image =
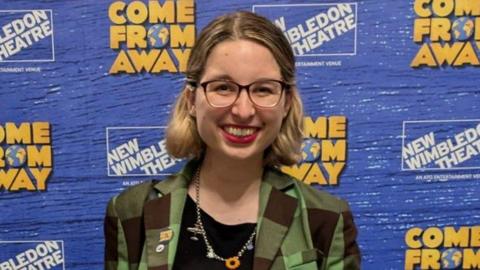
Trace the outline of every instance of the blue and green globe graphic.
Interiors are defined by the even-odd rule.
[[[147,35],[148,36],[148,40],[151,46],[155,48],[161,48],[165,47],[168,43],[169,39],[169,34],[170,36],[169,30],[166,25],[160,24],[155,24],[149,28]]]
[[[459,250],[455,248],[451,248],[446,250],[442,253],[442,269],[455,269],[460,266],[460,265],[462,261],[462,252]]]
[[[26,150],[22,147],[18,145],[12,145],[6,149],[5,156],[7,161],[10,166],[15,167],[19,167],[23,165],[25,163],[26,159]]]
[[[306,139],[305,138],[303,142],[302,143],[302,158],[303,158],[302,162],[314,162],[318,160],[320,156],[320,144],[317,140],[310,138]]]
[[[454,21],[453,25],[452,26],[452,32],[456,40],[464,41],[471,37],[474,31],[474,24],[473,20],[468,17],[461,17]]]

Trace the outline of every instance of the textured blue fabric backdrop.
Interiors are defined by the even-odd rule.
[[[302,24],[305,31],[307,20],[340,4],[347,9],[341,17],[344,22],[325,35],[330,40],[297,57],[297,81],[305,106],[306,115],[315,121],[321,117],[341,116],[346,118],[346,164],[336,185],[314,185],[349,201],[357,224],[363,269],[402,269],[407,267],[405,237],[410,228],[450,227],[472,227],[480,225],[480,156],[471,149],[480,149],[475,133],[480,121],[479,66],[473,65],[411,68],[411,63],[422,45],[413,41],[415,19],[421,18],[414,11],[414,1],[248,1],[219,1],[202,0],[195,3],[194,22],[196,34],[212,19],[221,14],[239,9],[254,10],[279,23],[283,16],[285,31]],[[120,50],[110,48],[110,26],[115,25],[109,18],[108,11],[112,1],[12,1],[2,0],[0,6],[0,46],[7,46],[8,29],[2,27],[34,10],[46,10],[52,33],[0,62],[0,127],[7,132],[6,123],[49,122],[50,126],[52,153],[52,174],[48,179],[46,190],[13,192],[7,186],[6,171],[14,167],[6,158],[6,149],[15,144],[0,140],[3,161],[0,192],[0,265],[29,249],[50,240],[54,241],[49,254],[61,249],[64,262],[51,269],[101,269],[103,264],[103,217],[107,200],[128,186],[153,177],[145,176],[146,169],[125,167],[124,176],[117,175],[113,167],[120,158],[147,148],[154,153],[158,168],[155,179],[178,169],[183,161],[171,160],[162,153],[163,135],[173,101],[183,85],[184,76],[177,72],[108,74]],[[447,168],[441,168],[433,162],[412,169],[405,161],[415,156],[402,156],[402,147],[410,143],[417,145],[417,154],[449,139],[458,141],[464,131],[472,128],[467,158]],[[479,51],[473,34],[467,41],[472,44],[475,54]],[[457,249],[471,248],[478,250],[473,241]],[[431,133],[435,136],[430,146],[424,137]],[[463,16],[449,14],[451,22]],[[448,245],[433,247],[442,252]],[[450,150],[455,150],[455,142],[451,142]],[[309,165],[318,161],[312,156]],[[430,44],[427,36],[422,43]]]

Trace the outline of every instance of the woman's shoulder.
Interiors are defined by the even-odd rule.
[[[155,182],[154,180],[149,180],[133,186],[128,187],[120,193],[111,198],[109,202],[107,207],[108,211],[114,213],[121,218],[127,218],[135,216],[139,216],[143,210],[143,207],[149,196],[152,193]]]
[[[349,207],[346,201],[328,192],[307,184],[295,178],[280,171],[277,171],[281,174],[291,179],[295,187],[298,191],[299,197],[300,195],[305,203],[305,207],[312,209],[326,210],[331,212],[340,213],[348,211]]]
[[[333,195],[326,191],[320,190],[297,180],[297,184],[303,195],[304,196],[307,207],[311,208],[315,208],[322,209],[338,213],[340,213],[348,210],[348,204],[345,200]]]

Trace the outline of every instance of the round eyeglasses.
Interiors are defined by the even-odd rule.
[[[242,90],[245,89],[251,102],[256,106],[268,108],[275,107],[280,101],[284,91],[290,89],[290,85],[282,81],[270,79],[260,80],[247,85],[241,85],[235,82],[227,80],[213,80],[204,82],[199,84],[203,89],[208,103],[213,107],[228,107],[234,104],[239,97]],[[194,81],[188,81],[188,83],[194,90],[198,84]]]

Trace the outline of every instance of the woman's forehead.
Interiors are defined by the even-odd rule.
[[[273,55],[268,48],[255,42],[247,40],[241,40],[225,41],[220,43],[214,47],[207,59],[204,72],[204,77],[229,77],[234,80],[244,80],[251,81],[252,79],[265,78],[271,78],[280,79],[280,69]]]

